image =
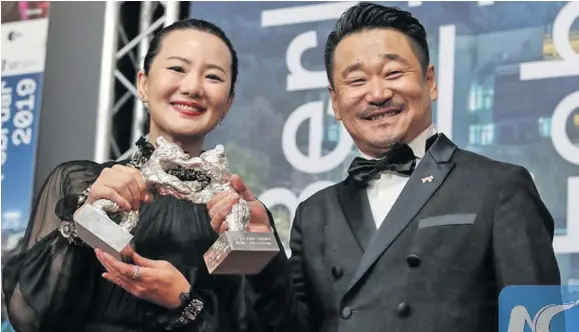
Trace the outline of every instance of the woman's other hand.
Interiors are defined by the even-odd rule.
[[[135,296],[140,298],[170,309],[177,308],[180,304],[180,294],[189,292],[190,288],[190,284],[180,271],[167,261],[153,260],[142,257],[135,252],[132,253],[132,258],[135,265],[125,263],[118,260],[112,256],[98,249],[95,250],[98,259],[108,272],[103,273],[102,277],[121,287]]]
[[[147,192],[146,184],[142,175],[137,169],[117,164],[110,168],[105,168],[95,182],[91,187],[86,203],[90,204],[99,199],[107,199],[116,203],[124,210],[138,210],[142,201],[149,202],[152,200],[151,194]]]
[[[216,195],[207,203],[208,213],[211,219],[211,225],[214,230],[220,234],[226,231],[225,217],[231,212],[234,205],[242,198],[248,202],[250,210],[250,220],[246,230],[249,232],[271,232],[272,230],[269,222],[269,218],[266,210],[263,204],[255,198],[253,194],[246,186],[241,177],[234,174],[231,178],[231,184],[235,192],[223,192]]]

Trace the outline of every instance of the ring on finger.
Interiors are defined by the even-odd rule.
[[[140,268],[139,266],[135,266],[135,271],[132,277],[133,280],[138,280],[138,279],[140,275]]]

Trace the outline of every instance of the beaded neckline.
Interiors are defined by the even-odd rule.
[[[129,162],[134,168],[140,169],[144,163],[148,161],[155,149],[155,147],[147,140],[145,136],[143,136],[134,144],[139,148],[132,156]]]

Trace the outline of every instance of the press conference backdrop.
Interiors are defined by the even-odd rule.
[[[434,111],[434,120],[439,130],[449,136],[461,147],[500,160],[522,165],[531,171],[541,195],[556,220],[555,247],[565,283],[579,283],[579,3],[555,2],[381,2],[410,10],[427,28],[432,62],[436,67],[440,95]],[[298,202],[320,189],[343,179],[347,169],[357,150],[343,127],[334,120],[330,106],[323,60],[323,45],[335,21],[343,11],[354,3],[275,2],[192,2],[190,16],[212,21],[224,29],[238,51],[240,72],[234,104],[228,116],[207,142],[207,148],[222,142],[227,149],[234,171],[244,175],[249,185],[275,213],[277,225],[287,246],[291,221]]]
[[[14,248],[26,226],[30,214],[34,180],[38,121],[40,109],[45,61],[49,3],[45,1],[30,2],[2,1],[2,28],[1,35],[2,51],[1,132],[2,154],[1,185],[2,191],[1,200],[2,250]]]
[[[38,131],[38,123],[41,101],[48,29],[49,2],[45,1],[2,1],[2,27],[1,31],[2,55],[1,121],[2,125],[1,134],[2,155],[1,160],[1,205],[2,257],[3,261],[10,256],[10,250],[15,248],[28,222],[32,202]],[[13,330],[6,318],[4,303],[2,298],[1,331],[6,332]]]

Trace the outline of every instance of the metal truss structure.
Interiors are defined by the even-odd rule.
[[[180,16],[181,3],[177,1],[114,1],[108,0],[106,4],[102,56],[102,64],[100,76],[98,115],[97,116],[94,160],[98,162],[125,158],[130,155],[135,142],[145,133],[146,114],[137,92],[136,83],[137,74],[141,67],[153,34],[165,26],[169,25],[178,20]]]

